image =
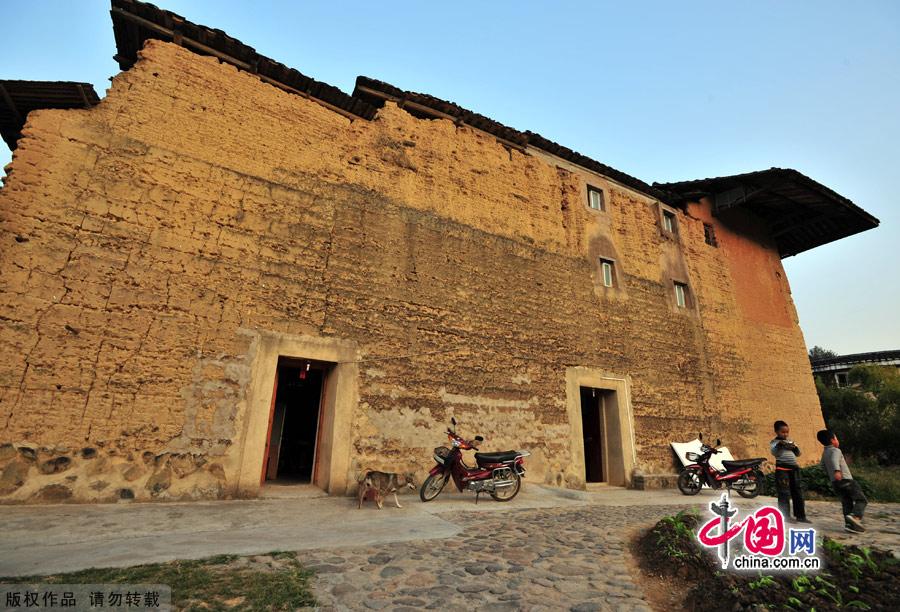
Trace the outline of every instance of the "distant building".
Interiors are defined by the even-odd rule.
[[[819,377],[827,385],[841,387],[849,386],[848,373],[854,366],[865,365],[890,366],[900,370],[900,350],[863,353],[832,357],[820,358],[811,360],[813,375]]]

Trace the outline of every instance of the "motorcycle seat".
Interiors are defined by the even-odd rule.
[[[726,470],[730,470],[756,466],[767,460],[764,458],[752,458],[754,459],[732,460],[723,460],[722,463]]]
[[[502,463],[514,460],[520,453],[517,451],[502,451],[504,452],[484,453],[475,453],[475,458],[478,463],[479,464]]]

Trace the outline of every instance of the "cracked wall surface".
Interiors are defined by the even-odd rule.
[[[450,415],[460,420],[460,430],[487,437],[484,450],[531,449],[530,479],[581,486],[585,475],[573,462],[574,444],[566,412],[565,369],[576,365],[614,373],[630,383],[637,469],[649,474],[673,471],[668,441],[693,439],[697,431],[722,438],[736,456],[764,456],[775,418],[788,420],[797,443],[812,451],[822,419],[784,269],[769,237],[753,218],[715,219],[706,200],[679,211],[677,236],[662,231],[657,201],[542,152],[510,150],[485,133],[443,120],[418,120],[389,102],[373,121],[351,120],[212,59],[151,39],[134,68],[116,77],[106,98],[91,110],[31,112],[0,199],[0,496],[7,501],[210,498],[235,495],[257,332],[345,339],[359,346],[358,402],[352,416],[348,481],[364,468],[425,472]],[[680,310],[675,303],[672,280],[687,280],[695,305]],[[616,260],[616,288],[600,283],[599,256]],[[606,213],[587,208],[586,185],[604,189]],[[704,243],[703,222],[715,225],[719,248]]]

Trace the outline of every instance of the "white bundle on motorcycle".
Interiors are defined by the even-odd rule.
[[[701,454],[702,443],[698,438],[691,441],[683,443],[677,442],[671,442],[670,445],[678,457],[683,467],[696,462],[687,459],[686,454],[690,452]],[[717,470],[724,470],[722,460],[735,460],[727,447],[723,446],[716,448],[719,452],[710,458],[710,465]],[[703,488],[709,488],[707,484],[703,484]]]

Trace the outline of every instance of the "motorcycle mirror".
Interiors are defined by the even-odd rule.
[[[455,427],[457,423],[457,420],[456,422],[455,417],[451,417],[451,424]]]
[[[716,441],[716,446],[720,446],[721,445],[721,441],[718,437]]]
[[[484,438],[482,436],[478,435],[474,437],[477,442],[483,442],[484,440]]]
[[[698,435],[698,438],[701,442],[703,439],[703,435],[701,431]]]

